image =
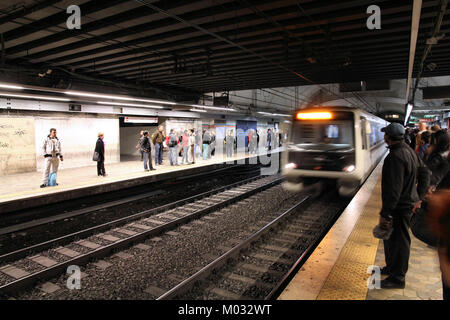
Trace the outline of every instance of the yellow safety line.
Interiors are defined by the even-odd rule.
[[[367,279],[371,276],[367,272],[368,267],[374,264],[378,248],[379,240],[372,235],[372,231],[374,227],[378,222],[381,205],[381,179],[379,179],[355,226],[330,273],[316,300],[365,300],[368,292]]]

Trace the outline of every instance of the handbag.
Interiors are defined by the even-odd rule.
[[[429,227],[427,220],[428,211],[426,202],[423,202],[421,208],[418,208],[411,218],[410,225],[411,223],[411,230],[414,236],[423,242],[430,246],[436,247],[438,243],[438,239],[437,238]]]
[[[93,155],[93,161],[99,162],[97,161],[99,161],[99,157],[100,157],[98,152],[96,150]]]

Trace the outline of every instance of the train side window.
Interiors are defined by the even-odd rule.
[[[367,144],[366,131],[366,127],[367,123],[366,118],[362,117],[361,118],[361,131],[362,143],[362,147],[364,150],[367,149]]]

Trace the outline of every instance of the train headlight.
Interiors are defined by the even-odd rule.
[[[285,169],[293,169],[297,168],[297,164],[295,163],[289,163],[285,165]]]
[[[350,166],[347,166],[342,170],[348,172],[353,172],[355,170],[355,166],[353,165],[348,165]]]

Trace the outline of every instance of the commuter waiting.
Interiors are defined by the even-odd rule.
[[[192,164],[195,164],[195,141],[196,137],[195,136],[194,129],[191,129],[191,132],[189,136],[189,149],[190,151]]]
[[[143,150],[142,152],[141,147],[142,141],[144,137],[143,133],[145,132],[142,130],[140,132],[140,136],[138,142],[136,146],[136,149],[138,149],[140,153],[141,157],[141,161],[143,161]]]
[[[97,163],[97,172],[98,176],[107,176],[104,165],[105,157],[105,148],[103,138],[104,140],[104,135],[101,131],[99,134],[98,132],[98,138],[96,144],[94,154],[94,158],[95,156],[97,160],[93,159],[98,162]]]
[[[174,130],[175,129],[171,129],[168,137],[168,141],[167,144],[169,148],[169,155],[170,165],[173,166],[178,166],[178,138]]]
[[[405,287],[405,276],[408,269],[408,265],[410,253],[410,245],[411,241],[409,233],[411,215],[417,208],[426,193],[428,172],[424,175],[422,162],[415,153],[404,141],[404,137],[405,131],[403,126],[397,123],[393,123],[380,130],[385,133],[384,139],[389,149],[389,154],[384,160],[382,172],[382,206],[379,225],[383,230],[391,230],[392,233],[387,232],[385,237],[379,237],[384,239],[384,245],[386,266],[381,269],[381,273],[389,276],[381,282],[381,287],[388,289]]]
[[[182,159],[181,164],[184,164],[185,161],[187,165],[188,163],[189,165],[188,157],[189,141],[189,137],[188,132],[186,129],[181,136],[182,150]]]
[[[233,155],[234,144],[234,140],[235,140],[231,130],[229,130],[226,137],[224,143],[225,141],[226,147],[226,151],[227,157],[232,157]]]
[[[61,149],[61,143],[57,136],[57,132],[55,128],[51,128],[49,134],[44,141],[42,149],[43,150],[44,162],[42,181],[41,188],[48,187],[49,174],[57,174],[58,169],[59,165],[59,160],[64,161]],[[56,182],[55,180],[55,185],[59,185]]]
[[[152,135],[152,141],[155,147],[155,165],[162,165],[163,153],[163,143],[166,138],[164,133],[163,130],[163,126],[159,126],[157,131]]]
[[[145,130],[143,141],[142,139],[141,149],[143,152],[144,158],[143,156],[144,166],[144,170],[146,171],[155,170],[155,167],[154,169],[152,164],[151,149],[151,145],[149,137],[149,132]]]
[[[203,160],[207,160],[209,157],[209,147],[211,143],[211,137],[208,131],[209,130],[205,130],[203,134]]]

